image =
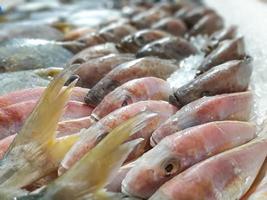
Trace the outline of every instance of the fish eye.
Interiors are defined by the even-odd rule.
[[[164,175],[166,177],[168,177],[178,172],[180,168],[180,165],[178,160],[176,159],[170,159],[163,163]]]
[[[131,97],[128,95],[126,95],[126,97],[121,106],[122,107],[129,105],[131,102]]]

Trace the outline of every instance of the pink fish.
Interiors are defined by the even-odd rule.
[[[132,117],[141,112],[145,111],[149,111],[153,112],[158,113],[158,116],[150,120],[146,127],[134,135],[134,137],[131,137],[130,140],[138,138],[144,138],[143,146],[138,149],[136,149],[132,155],[133,158],[141,153],[146,149],[143,149],[146,145],[153,131],[162,123],[169,117],[177,111],[176,107],[166,102],[162,101],[155,101],[152,100],[148,101],[141,101],[121,108],[116,110],[105,117],[82,132],[80,139],[71,149],[66,155],[61,163],[61,167],[58,172],[61,173],[70,167],[82,157],[86,153],[91,149],[98,143],[115,127],[122,123],[126,120]]]
[[[192,167],[178,175],[163,185],[149,200],[177,200],[175,199],[184,200],[211,200],[240,199],[249,189],[256,177],[267,155],[267,141],[262,139],[258,139],[249,143],[225,152],[210,158]]]
[[[240,93],[236,93],[219,95],[210,97],[204,97],[193,102],[183,107],[176,114],[171,117],[164,123],[152,134],[151,141],[151,145],[154,146],[159,142],[165,137],[183,129],[193,126],[213,121],[226,120],[231,120],[248,121],[250,113],[252,104],[252,92],[242,92]]]
[[[3,107],[9,106],[9,105],[18,103],[26,101],[35,100],[39,100],[40,97],[45,89],[45,87],[36,87],[38,88],[26,89],[12,92],[2,96],[0,96],[0,108]],[[76,101],[83,102],[84,98],[86,94],[89,90],[84,88],[79,87],[75,87],[73,90],[70,100]]]
[[[256,137],[256,129],[254,125],[248,122],[228,121],[223,121],[219,122],[212,122],[186,129],[164,138],[159,144],[149,151],[136,161],[136,165],[130,170],[122,184],[122,191],[133,196],[144,198],[149,198],[160,186],[186,169],[199,162],[226,150],[228,150],[243,144],[251,140]]]
[[[38,101],[37,98],[36,100],[32,100],[20,102],[12,105],[0,108],[0,139],[2,139],[10,135],[12,135],[18,132],[19,132],[25,121],[31,113],[36,105]],[[83,103],[75,101],[69,101],[65,108],[65,112],[62,118],[61,119],[62,121],[70,119],[78,118],[88,116],[91,114],[92,108],[88,106]]]

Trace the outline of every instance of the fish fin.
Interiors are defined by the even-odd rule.
[[[77,142],[80,137],[80,135],[78,134],[75,134],[67,136],[57,139],[51,148],[51,152],[50,154],[53,160],[59,162],[62,160],[65,155],[69,150],[75,142]]]
[[[7,187],[22,187],[31,183],[32,182],[45,175],[58,166],[60,160],[53,160],[53,158],[60,158],[60,156],[50,157],[54,154],[57,155],[53,150],[53,146],[57,150],[61,149],[55,146],[57,143],[55,139],[56,131],[58,122],[64,110],[65,105],[69,99],[72,90],[76,83],[74,80],[69,86],[63,88],[64,84],[71,74],[71,69],[66,70],[51,82],[44,92],[42,96],[31,114],[25,123],[18,135],[17,135],[4,156],[3,160],[0,161],[0,185]],[[61,151],[58,155],[62,155]],[[70,138],[67,142],[70,143]]]
[[[66,198],[66,195],[75,197],[75,198],[83,196],[87,194],[91,194],[97,191],[102,188],[107,184],[108,180],[112,178],[113,172],[120,167],[134,147],[142,141],[139,139],[123,144],[129,137],[139,131],[146,126],[147,121],[151,118],[158,115],[155,113],[147,112],[143,112],[128,120],[114,129],[95,147],[87,153],[64,174],[47,187],[47,195],[51,197],[51,193],[57,193],[58,190],[63,193],[59,194]]]

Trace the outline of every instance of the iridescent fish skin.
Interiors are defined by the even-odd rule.
[[[198,68],[199,72],[199,74],[204,72],[207,71],[213,67],[228,61],[233,60],[239,60],[244,59],[246,55],[245,48],[244,38],[240,37],[232,40],[227,40],[220,43],[218,47],[211,52],[203,61]]]
[[[190,37],[191,36],[204,35],[208,35],[208,36],[219,30],[223,28],[224,24],[223,23],[223,19],[219,16],[216,14],[212,13],[204,16],[195,24],[189,32]]]
[[[170,35],[166,32],[159,30],[148,29],[144,29],[127,36],[126,36],[123,38],[122,39],[118,45],[119,49],[124,52],[135,53],[141,48],[147,44],[154,41]]]
[[[170,13],[164,10],[159,9],[155,8],[152,8],[139,14],[135,16],[131,19],[131,24],[138,28],[136,29],[143,29],[149,27],[154,23],[161,19],[170,15]]]
[[[110,71],[116,67],[120,64],[130,61],[134,59],[134,55],[130,54],[111,54],[97,58],[91,60],[81,64],[75,72],[75,74],[79,76],[79,79],[77,83],[78,86],[89,88],[93,87],[98,81],[102,78]]]
[[[128,24],[124,24],[119,22],[117,23],[113,23],[105,27],[101,28],[98,32],[90,33],[88,34],[83,36],[76,41],[78,41],[86,45],[84,46],[86,47],[90,47],[96,45],[102,44],[108,42],[119,42],[119,40],[125,36],[133,33],[137,31],[134,27]]]
[[[175,36],[184,36],[187,30],[187,28],[183,21],[179,19],[171,17],[166,17],[168,18],[164,18],[159,21],[155,23],[150,27],[153,29],[157,29],[165,31]]]
[[[237,33],[237,27],[235,26],[229,26],[212,34],[209,38],[209,39],[205,45],[202,49],[206,54],[207,55],[213,51],[214,49],[218,47],[219,43],[225,40],[230,40],[234,39]]]
[[[256,140],[241,146],[212,157],[192,167],[178,175],[163,185],[149,200],[176,200],[174,199],[185,200],[191,199],[198,200],[215,200],[236,199],[240,199],[249,189],[256,177],[266,157],[267,149],[266,140],[260,139]]]
[[[197,163],[222,152],[233,148],[243,144],[251,140],[256,137],[256,128],[254,124],[246,122],[230,121],[224,121],[220,122],[213,122],[189,128],[183,131],[178,132],[163,139],[159,144],[149,151],[136,161],[136,165],[128,172],[122,183],[122,191],[133,196],[147,199],[158,190],[160,186],[180,173]]]
[[[191,28],[202,18],[208,14],[214,13],[216,12],[212,9],[207,7],[201,6],[202,7],[197,7],[193,9],[188,11],[181,19],[186,23],[187,27]]]
[[[113,43],[104,43],[106,44],[102,44],[86,48],[72,57],[69,62],[71,63],[69,64],[80,64],[90,60],[94,58],[96,58],[107,55],[113,53],[113,54],[117,54],[120,53],[115,44]]]
[[[229,94],[225,94],[208,97],[203,97],[186,105],[179,110],[176,114],[172,116],[165,122],[152,134],[151,139],[151,145],[154,146],[158,143],[165,137],[174,133],[190,127],[214,121],[229,120],[247,121],[249,119],[253,103],[253,98],[252,94],[249,90],[248,92],[235,93]]]
[[[97,106],[103,99],[107,94],[124,83],[131,80],[138,78],[147,77],[151,77],[151,76],[159,78],[166,80],[171,74],[179,68],[179,67],[174,60],[163,60],[158,58],[152,57],[145,57],[121,64],[111,71],[96,84],[88,93],[85,98],[85,102],[90,105]]]
[[[180,105],[185,105],[191,102],[204,96],[211,96],[219,94],[246,91],[248,87],[250,81],[250,77],[252,72],[252,67],[249,60],[232,60],[234,61],[229,61],[222,64],[214,67],[208,71],[198,76],[193,80],[187,84],[179,88],[174,93],[174,97],[170,96],[170,101],[174,104]]]
[[[162,79],[157,78],[153,77],[146,77],[144,78],[136,79],[129,81],[125,83],[108,94],[104,98],[94,110],[93,110],[91,115],[96,119],[100,119],[115,110],[139,101],[152,100],[159,100],[168,101],[169,94],[172,94],[172,90],[167,82]]]
[[[60,174],[71,167],[74,163],[78,161],[81,157],[100,142],[113,128],[122,123],[126,120],[130,118],[143,111],[150,111],[158,114],[158,117],[154,118],[146,124],[148,125],[129,139],[132,140],[138,138],[144,138],[143,144],[149,143],[149,139],[153,131],[162,123],[173,114],[177,111],[177,108],[166,102],[162,101],[155,101],[151,100],[149,101],[141,101],[121,108],[116,110],[105,117],[82,132],[80,139],[72,148],[66,155],[61,164],[59,171]],[[136,151],[143,151],[146,149],[136,149]],[[131,154],[135,155],[139,152],[134,152]]]
[[[164,59],[175,59],[178,61],[180,61],[185,58],[189,56],[197,53],[197,49],[190,43],[186,40],[182,38],[178,37],[172,37],[174,36],[170,37],[167,37],[157,40],[146,45],[137,52],[136,56],[138,57],[155,56]]]

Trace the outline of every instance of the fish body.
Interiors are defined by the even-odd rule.
[[[55,66],[61,66],[65,64],[71,57],[72,53],[57,43],[45,40],[37,39],[14,39],[6,41],[0,43],[0,72],[7,72],[32,69],[52,67]]]
[[[132,80],[125,83],[108,94],[104,98],[94,110],[93,110],[91,115],[96,119],[100,119],[115,110],[139,101],[152,100],[159,100],[168,101],[169,94],[172,94],[172,90],[167,82],[162,79],[157,78],[153,77],[146,77]]]
[[[85,98],[85,101],[87,104],[95,106],[99,104],[107,94],[124,83],[131,80],[138,78],[147,77],[155,77],[160,78],[165,80],[175,71],[180,67],[174,63],[176,62],[172,60],[164,60],[153,57],[145,57],[121,64],[112,70],[104,77],[90,90]]]
[[[204,35],[208,35],[208,36],[219,30],[223,28],[224,24],[223,23],[223,19],[218,15],[214,13],[210,13],[210,14],[205,15],[190,29],[189,34],[191,36]]]
[[[170,97],[171,102],[175,104],[175,103],[179,105],[184,105],[189,103],[204,96],[211,96],[219,94],[237,92],[241,92],[247,90],[250,81],[250,77],[252,72],[252,67],[249,60],[232,60],[234,61],[229,61],[222,64],[214,67],[208,71],[200,75],[190,82],[179,88],[177,90],[174,94],[175,98]]]
[[[132,196],[136,196],[142,198],[148,198],[159,189],[160,186],[186,169],[201,161],[227,150],[228,150],[243,144],[251,140],[256,137],[256,128],[252,123],[233,121],[223,121],[221,122],[213,122],[189,128],[183,131],[177,132],[163,139],[159,144],[149,151],[136,161],[136,165],[128,172],[122,183],[122,191]]]
[[[212,34],[207,42],[203,48],[203,51],[207,54],[211,53],[214,49],[218,47],[219,43],[225,40],[231,40],[235,38],[237,31],[237,27],[235,26],[229,26]]]
[[[148,199],[153,200],[158,200],[163,199],[168,200],[175,199],[186,200],[190,199],[199,200],[205,199],[206,200],[240,199],[249,189],[256,177],[266,157],[267,149],[266,140],[256,140],[257,141],[252,141],[239,147],[232,149],[210,158],[192,167],[178,175],[163,185],[154,195]]]
[[[146,45],[138,51],[136,56],[139,57],[153,56],[158,57],[164,59],[175,59],[178,61],[180,61],[185,58],[191,55],[193,55],[197,53],[197,49],[190,43],[184,39],[179,37],[175,37],[171,36],[173,37],[167,37],[157,40]]]
[[[109,134],[110,130],[122,123],[126,120],[136,115],[141,112],[146,111],[157,113],[158,117],[153,118],[143,129],[134,135],[134,139],[132,136],[130,139],[131,140],[138,138],[143,138],[144,140],[143,146],[147,144],[152,133],[155,129],[169,117],[177,111],[177,108],[166,102],[162,101],[141,101],[121,108],[116,110],[95,123],[86,130],[82,131],[80,139],[72,148],[66,155],[61,163],[61,167],[58,171],[61,173],[68,169],[76,162],[86,153],[99,143],[104,137]],[[132,157],[134,158],[136,154],[143,153],[145,147],[141,147],[134,152]]]
[[[187,28],[183,21],[179,19],[170,17],[166,17],[168,18],[164,18],[155,23],[150,27],[153,29],[157,29],[165,31],[175,36],[184,36],[187,30]]]
[[[126,36],[123,38],[122,39],[118,45],[121,50],[125,52],[134,53],[135,53],[141,48],[147,44],[156,40],[157,40],[170,35],[167,32],[159,30],[148,29],[144,29],[139,31],[138,31],[130,35]]]
[[[130,61],[134,59],[134,56],[131,54],[110,54],[105,56],[97,58],[91,60],[81,64],[75,72],[75,74],[79,76],[79,79],[77,83],[78,86],[89,88],[93,87],[100,79],[104,77],[107,73],[120,64]]]
[[[165,122],[152,134],[151,139],[151,145],[154,146],[158,143],[165,137],[174,133],[190,127],[202,124],[213,121],[232,120],[244,121],[248,121],[250,116],[253,103],[253,98],[251,92],[243,92],[239,93],[225,94],[208,97],[203,97],[186,105],[180,109],[177,113],[172,116]]]
[[[119,51],[114,43],[104,43],[106,44],[102,44],[86,48],[75,55],[71,58],[69,62],[72,64],[80,64],[95,58],[101,57],[112,53],[114,54],[118,54],[119,52]]]
[[[239,38],[238,38],[231,40],[227,40],[220,43],[217,48],[212,51],[203,61],[198,68],[200,74],[206,71],[207,71],[213,67],[228,61],[233,60],[240,60],[245,58],[246,54],[245,50],[245,46],[243,37]]]

